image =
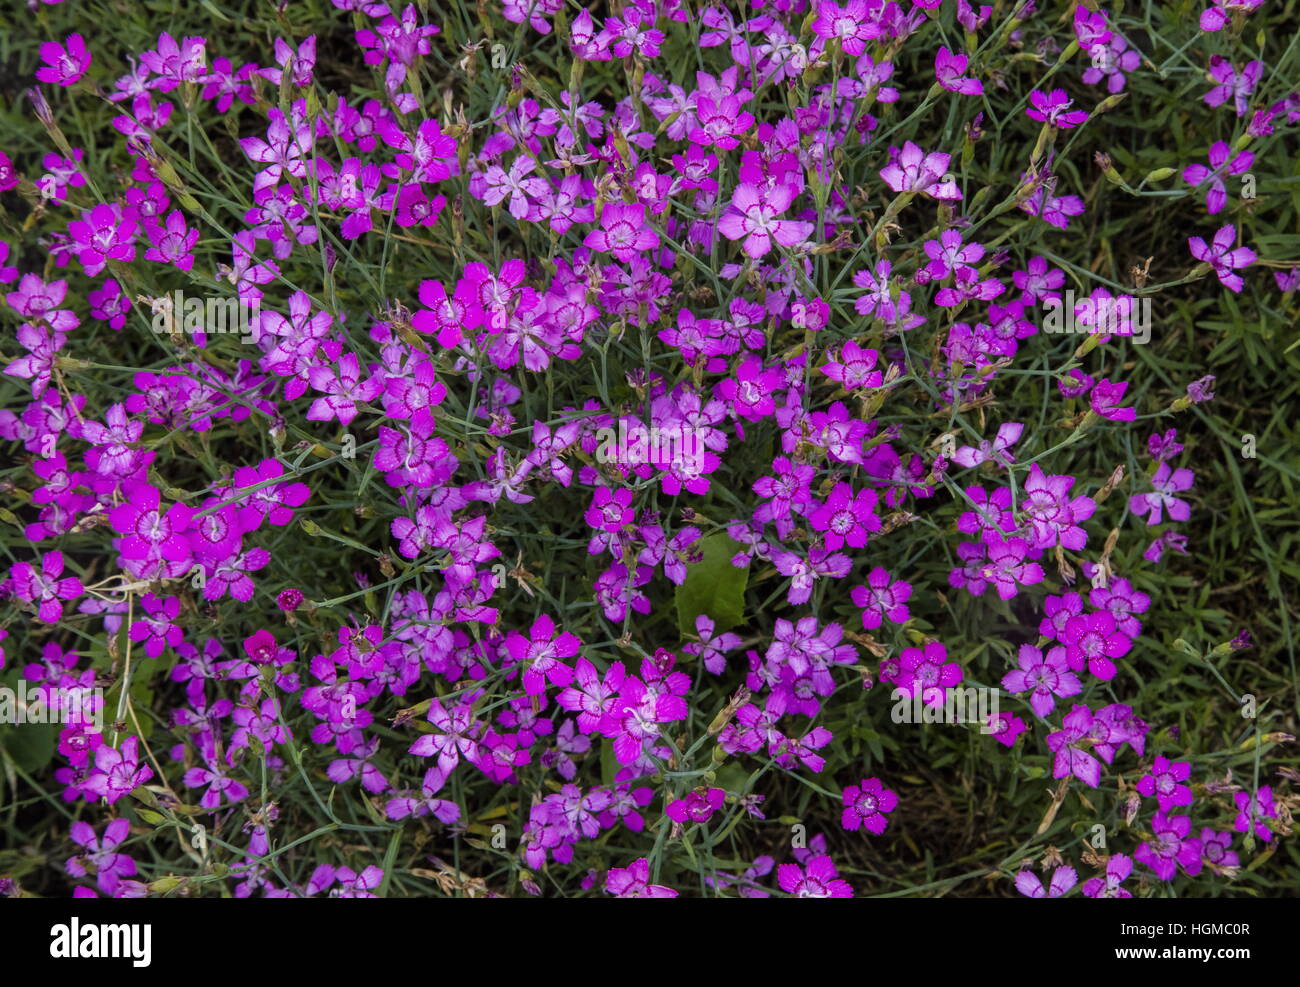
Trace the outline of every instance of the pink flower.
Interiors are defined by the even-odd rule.
[[[80,33],[73,33],[61,44],[57,42],[46,42],[40,45],[39,54],[46,67],[36,69],[35,77],[42,82],[56,84],[66,87],[73,85],[81,79],[90,65],[92,58]]]
[[[589,232],[583,242],[588,249],[610,252],[617,261],[625,263],[637,257],[640,253],[659,246],[660,236],[646,224],[645,206],[641,204],[630,204],[619,202],[609,202],[601,209],[600,220],[602,229]]]
[[[606,878],[605,889],[609,894],[622,898],[648,897],[653,898],[678,898],[678,892],[665,886],[650,884],[649,865],[648,859],[643,857],[636,860],[626,868],[611,868]]]
[[[829,855],[818,855],[808,860],[805,868],[797,864],[783,864],[778,869],[778,883],[782,890],[793,897],[806,898],[853,898],[853,889],[847,881],[838,878],[838,871]]]
[[[1226,224],[1217,230],[1209,246],[1202,238],[1195,236],[1188,238],[1189,250],[1194,258],[1210,265],[1216,275],[1224,286],[1235,292],[1240,293],[1244,285],[1242,277],[1235,273],[1234,269],[1249,266],[1257,259],[1256,253],[1244,246],[1233,249],[1232,245],[1236,239],[1237,233],[1234,224]]]
[[[981,82],[976,79],[963,77],[970,58],[965,55],[955,55],[945,46],[941,46],[936,56],[936,77],[940,86],[951,92],[967,95],[981,95],[984,90]]]
[[[865,828],[869,832],[880,836],[888,825],[887,813],[892,812],[899,802],[895,792],[884,787],[878,778],[863,779],[860,784],[847,786],[842,793],[843,808],[841,820],[844,829],[854,831]]]
[[[766,255],[772,248],[772,241],[787,247],[793,247],[804,242],[815,228],[811,222],[776,219],[778,215],[789,209],[797,193],[796,187],[790,184],[778,184],[764,195],[754,185],[742,184],[735,189],[730,209],[718,220],[718,230],[731,241],[744,238],[743,249],[747,256],[756,259]]]

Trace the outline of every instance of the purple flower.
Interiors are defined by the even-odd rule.
[[[1210,0],[1210,6],[1200,14],[1199,25],[1202,30],[1208,32],[1217,32],[1229,23],[1235,12],[1249,13],[1262,5],[1265,0]]]
[[[873,834],[880,835],[885,831],[888,823],[887,814],[893,811],[899,802],[895,792],[884,787],[878,778],[863,779],[860,784],[847,786],[842,793],[843,808],[841,822],[844,829],[852,831],[864,829]]]
[[[678,898],[678,892],[670,888],[650,883],[648,858],[641,857],[636,860],[626,868],[611,868],[606,878],[605,887],[606,892],[620,898],[648,897],[653,898]]]
[[[843,51],[848,55],[859,56],[865,52],[867,42],[881,36],[882,28],[873,18],[873,7],[865,0],[850,0],[842,6],[830,0],[822,0],[814,6],[817,15],[812,24],[813,33],[823,39],[839,39]]]
[[[1091,739],[1094,723],[1094,715],[1086,705],[1075,705],[1063,720],[1062,730],[1051,733],[1046,738],[1049,749],[1054,752],[1053,777],[1061,779],[1072,775],[1090,787],[1097,788],[1100,782],[1101,763],[1080,744]]]
[[[778,867],[778,884],[782,890],[793,897],[806,898],[853,898],[853,889],[847,881],[840,879],[832,859],[827,855],[819,855],[810,858],[802,868],[799,864],[783,864]]]
[[[1025,483],[1021,511],[1032,528],[1035,549],[1048,549],[1059,543],[1062,547],[1077,551],[1085,546],[1087,535],[1079,524],[1092,516],[1097,504],[1087,496],[1069,498],[1069,490],[1075,481],[1074,477],[1066,475],[1046,476],[1035,462]]]
[[[1255,252],[1244,246],[1232,248],[1237,236],[1236,227],[1228,223],[1217,230],[1209,247],[1201,237],[1194,236],[1188,238],[1189,250],[1194,258],[1210,265],[1223,285],[1235,292],[1241,292],[1245,281],[1233,269],[1249,266],[1257,259]]]
[[[911,141],[907,141],[901,151],[890,147],[890,162],[880,172],[880,176],[895,193],[923,192],[941,200],[961,200],[961,194],[954,184],[941,181],[949,166],[950,155],[940,152],[927,153]]]
[[[643,252],[658,247],[660,243],[659,235],[646,224],[645,206],[641,204],[628,204],[620,202],[609,202],[604,205],[600,213],[601,229],[589,232],[583,242],[588,249],[610,252],[617,261],[627,263]]]
[[[92,57],[81,34],[73,33],[66,38],[63,43],[47,42],[40,44],[39,55],[45,66],[36,70],[35,76],[41,82],[56,84],[66,87],[73,85],[82,78],[92,61]]]
[[[1048,887],[1044,889],[1041,878],[1030,870],[1022,870],[1016,875],[1015,884],[1017,891],[1025,896],[1033,898],[1056,898],[1065,896],[1077,883],[1077,874],[1074,868],[1062,864],[1054,870]]]
[[[64,561],[62,552],[52,551],[41,556],[39,572],[31,563],[25,562],[14,563],[10,571],[12,591],[17,598],[33,606],[40,621],[47,624],[55,624],[62,620],[64,601],[75,599],[83,593],[83,584],[74,576],[63,577]]]
[[[572,633],[562,632],[557,635],[554,623],[548,615],[541,615],[531,625],[528,638],[515,631],[507,637],[505,645],[514,661],[524,665],[523,682],[526,692],[532,696],[544,691],[548,683],[560,687],[567,686],[573,679],[573,669],[561,660],[575,656],[581,646],[581,640]]]
[[[1222,874],[1240,866],[1239,854],[1231,850],[1233,835],[1228,832],[1221,832],[1205,827],[1201,832],[1202,858],[1205,864],[1217,873]]]
[[[1045,657],[1039,649],[1024,643],[1019,650],[1018,658],[1019,668],[1007,673],[1002,680],[1002,687],[1012,693],[1031,692],[1029,703],[1035,714],[1043,719],[1055,710],[1055,698],[1066,698],[1079,694],[1082,690],[1082,685],[1076,675],[1068,666],[1065,647],[1051,648]]]
[[[1133,864],[1132,858],[1122,854],[1114,854],[1108,859],[1104,877],[1094,877],[1085,882],[1082,889],[1083,895],[1090,898],[1131,898],[1132,894],[1120,886],[1131,875]]]
[[[883,377],[881,371],[875,369],[879,356],[878,350],[862,347],[853,340],[848,340],[836,356],[818,369],[827,377],[840,383],[848,390],[864,387],[876,388],[883,385]]]
[[[1115,676],[1115,668],[1112,659],[1126,655],[1132,648],[1133,641],[1117,629],[1114,616],[1108,610],[1089,614],[1073,616],[1066,620],[1060,634],[1060,642],[1066,646],[1066,658],[1070,667],[1076,671],[1081,671],[1086,663],[1090,673],[1106,682]]]
[[[1091,410],[1101,418],[1114,421],[1132,421],[1136,419],[1136,409],[1118,407],[1128,386],[1127,382],[1111,382],[1106,378],[1102,378],[1095,385],[1089,396]]]
[[[1262,820],[1270,818],[1279,818],[1272,791],[1270,786],[1261,786],[1253,796],[1244,792],[1234,793],[1234,800],[1238,813],[1233,828],[1238,832],[1249,832],[1253,828],[1254,834],[1260,839],[1266,842],[1272,841],[1272,831]]]
[[[793,247],[804,242],[813,231],[813,224],[808,222],[776,219],[778,215],[789,209],[797,193],[796,186],[789,184],[778,184],[764,193],[752,184],[740,184],[735,190],[730,208],[718,221],[718,231],[731,240],[745,239],[742,248],[747,256],[756,259],[765,255],[772,249],[773,241],[783,246]]]
[[[1187,400],[1191,403],[1204,403],[1213,399],[1214,395],[1211,389],[1216,379],[1214,375],[1207,375],[1187,385]]]
[[[1152,819],[1153,837],[1140,845],[1133,856],[1137,861],[1147,866],[1162,880],[1171,880],[1180,865],[1188,876],[1194,876],[1202,870],[1201,844],[1199,839],[1189,836],[1192,821],[1186,815],[1169,817],[1159,810]]]
[[[896,688],[911,699],[920,696],[925,704],[932,707],[943,706],[947,698],[946,690],[955,686],[963,680],[964,674],[957,662],[949,662],[946,647],[939,641],[929,641],[921,648],[904,648],[899,656],[899,668]]]
[[[1157,797],[1160,812],[1168,812],[1173,808],[1191,805],[1193,800],[1191,789],[1183,783],[1191,776],[1191,762],[1170,762],[1165,756],[1157,756],[1149,772],[1138,781],[1136,788],[1139,794],[1145,797]]]
[[[1127,40],[1121,36],[1114,36],[1110,41],[1096,43],[1088,49],[1092,65],[1083,72],[1082,80],[1091,86],[1106,78],[1108,91],[1112,94],[1117,94],[1125,89],[1128,73],[1135,71],[1140,66],[1141,58],[1137,50],[1129,49]],[[1076,7],[1076,13],[1084,9]]]
[[[1167,462],[1161,462],[1151,480],[1154,492],[1133,495],[1129,502],[1129,511],[1138,515],[1147,515],[1148,526],[1160,524],[1163,519],[1163,513],[1167,510],[1171,521],[1186,521],[1190,518],[1191,505],[1173,495],[1191,488],[1194,478],[1192,471],[1186,468],[1172,469]]]
[[[726,791],[719,788],[710,788],[705,791],[692,791],[686,797],[669,803],[665,809],[665,815],[680,825],[689,822],[704,823],[725,803]]]
[[[1227,195],[1222,176],[1242,174],[1250,168],[1254,161],[1253,153],[1245,150],[1239,151],[1234,155],[1231,148],[1226,142],[1218,141],[1211,146],[1208,153],[1209,167],[1195,163],[1187,166],[1183,172],[1183,180],[1197,188],[1208,184],[1206,199],[1207,211],[1212,215],[1219,213],[1225,207]]]
[[[910,616],[907,603],[912,593],[912,585],[902,580],[892,581],[889,573],[881,567],[875,567],[869,572],[866,585],[854,587],[849,595],[853,604],[862,609],[861,619],[864,628],[870,631],[880,627],[886,616],[892,623],[906,623]]]
[[[1008,468],[1016,462],[1009,450],[1021,437],[1024,427],[1023,423],[1009,422],[1001,425],[992,441],[980,440],[978,447],[963,446],[957,449],[951,458],[954,463],[967,468],[973,468],[984,462],[993,462],[1004,468]]]
[[[139,762],[138,737],[130,736],[123,742],[119,750],[105,744],[95,751],[93,770],[81,786],[83,792],[103,798],[111,805],[153,777],[153,770]]]
[[[982,84],[979,80],[963,76],[970,58],[965,55],[955,55],[945,46],[941,46],[936,56],[936,77],[940,86],[948,91],[966,95],[981,95],[984,91]]]
[[[129,822],[121,817],[108,823],[101,837],[97,837],[92,827],[84,821],[74,822],[70,828],[70,837],[73,842],[85,848],[86,852],[70,858],[65,863],[66,872],[73,877],[83,878],[93,873],[100,890],[114,897],[123,879],[136,873],[136,863],[130,856],[116,852],[118,846],[129,837]]]
[[[872,490],[863,488],[854,494],[849,484],[841,483],[836,485],[823,505],[808,515],[811,526],[817,531],[824,532],[823,541],[826,548],[833,551],[841,548],[846,544],[854,548],[861,548],[866,545],[869,534],[880,530],[881,522],[875,511],[878,499],[877,494]]]
[[[1089,115],[1084,111],[1068,111],[1073,102],[1068,97],[1064,89],[1053,89],[1048,94],[1034,89],[1030,94],[1030,106],[1026,108],[1027,115],[1032,119],[1065,129],[1073,128],[1084,122]]]
[[[1249,96],[1254,92],[1262,73],[1263,63],[1255,59],[1245,65],[1240,73],[1236,72],[1231,63],[1219,55],[1212,55],[1210,61],[1208,72],[1210,78],[1219,84],[1209,90],[1203,97],[1205,103],[1212,107],[1218,107],[1231,97],[1238,117],[1244,116],[1249,104]]]
[[[1162,433],[1153,433],[1148,440],[1148,454],[1158,462],[1164,462],[1175,458],[1184,450],[1184,446],[1177,442],[1177,430],[1171,428]]]

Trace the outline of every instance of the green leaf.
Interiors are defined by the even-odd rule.
[[[690,566],[685,580],[676,590],[675,597],[678,614],[679,630],[684,634],[695,633],[695,617],[705,613],[714,620],[716,631],[725,631],[741,623],[744,615],[744,597],[749,570],[733,567],[729,560],[744,548],[724,533],[720,532],[700,540],[696,545],[704,557],[701,561]]]

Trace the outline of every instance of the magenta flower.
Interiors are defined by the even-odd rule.
[[[1054,752],[1053,777],[1062,778],[1072,775],[1090,787],[1097,788],[1100,782],[1101,763],[1081,746],[1082,742],[1090,740],[1094,725],[1094,715],[1086,705],[1075,705],[1063,720],[1062,730],[1051,733],[1046,738],[1049,749]]]
[[[826,548],[835,551],[847,544],[854,548],[861,548],[866,545],[869,534],[880,530],[881,522],[875,511],[878,500],[877,494],[872,490],[865,488],[854,494],[851,487],[844,482],[836,485],[823,505],[808,515],[810,524],[815,530],[824,532],[823,541]]]
[[[73,842],[85,848],[85,852],[69,858],[65,864],[66,873],[77,878],[84,878],[93,873],[99,888],[107,895],[115,896],[122,880],[136,873],[136,863],[131,857],[117,852],[117,847],[130,836],[129,823],[126,818],[117,818],[107,824],[102,836],[97,836],[90,824],[83,821],[73,822],[68,835]]]
[[[1136,70],[1140,66],[1141,58],[1138,52],[1128,47],[1128,43],[1124,37],[1116,35],[1107,42],[1097,42],[1088,49],[1092,65],[1083,72],[1082,80],[1091,86],[1106,78],[1108,92],[1115,95],[1125,89],[1128,74]],[[1076,8],[1076,14],[1085,8]]]
[[[730,208],[718,221],[718,231],[731,240],[745,239],[742,248],[747,256],[756,259],[765,255],[772,249],[773,241],[783,246],[794,247],[804,242],[814,229],[812,223],[793,220],[783,220],[775,218],[790,208],[797,193],[796,187],[790,184],[778,184],[764,194],[754,185],[742,184],[735,189]]]
[[[357,404],[374,401],[384,391],[384,377],[379,373],[363,377],[358,358],[353,352],[347,352],[339,358],[337,370],[321,365],[311,366],[307,371],[308,382],[313,389],[327,395],[314,400],[306,414],[307,420],[328,421],[336,418],[343,427],[349,425],[358,413]]]
[[[192,252],[198,240],[199,229],[189,229],[184,214],[179,210],[172,210],[167,216],[164,224],[150,223],[145,224],[145,232],[152,245],[145,253],[145,259],[161,263],[171,263],[183,271],[189,271],[193,267],[194,259]]]
[[[1057,898],[1065,896],[1077,883],[1077,874],[1074,868],[1062,864],[1054,870],[1048,886],[1045,890],[1041,878],[1030,870],[1023,870],[1017,873],[1014,883],[1018,892],[1025,896],[1033,898]]]
[[[942,200],[961,200],[961,194],[954,183],[945,183],[941,181],[949,166],[950,155],[940,152],[927,153],[911,141],[907,141],[901,151],[890,147],[890,162],[880,172],[880,176],[895,193],[922,192]]]
[[[854,896],[852,887],[847,881],[840,879],[832,859],[827,855],[816,855],[807,860],[804,868],[797,864],[783,864],[778,867],[778,884],[782,890],[793,897],[806,898],[850,898]]]
[[[65,87],[72,86],[82,78],[92,61],[92,57],[81,34],[73,33],[66,38],[63,43],[53,42],[44,42],[39,49],[39,55],[45,66],[36,70],[35,76],[41,82],[60,85]]]
[[[830,0],[821,0],[815,7],[817,15],[812,24],[813,33],[823,39],[839,38],[843,52],[854,57],[865,53],[867,42],[881,36],[882,28],[873,18],[873,6],[866,0],[850,0],[842,6]]]
[[[645,206],[641,204],[628,204],[620,202],[609,202],[604,205],[600,213],[601,229],[589,232],[582,243],[589,249],[611,253],[618,262],[626,263],[637,257],[640,253],[660,245],[659,235],[646,223]]]
[[[1120,885],[1131,875],[1133,864],[1132,858],[1122,854],[1114,854],[1108,859],[1104,876],[1094,877],[1085,882],[1082,889],[1083,895],[1090,898],[1131,898],[1132,894]]]
[[[119,750],[105,744],[95,751],[93,769],[81,786],[84,793],[104,798],[110,806],[153,777],[153,770],[139,761],[138,737],[130,736],[123,742]]]
[[[1208,72],[1210,78],[1219,84],[1210,89],[1203,97],[1204,102],[1211,107],[1218,107],[1231,98],[1238,118],[1244,116],[1249,105],[1249,98],[1256,88],[1262,74],[1263,64],[1260,60],[1253,60],[1246,64],[1240,73],[1236,72],[1231,63],[1219,55],[1212,55],[1210,61]]]
[[[1231,850],[1233,839],[1232,833],[1220,832],[1205,827],[1201,832],[1202,858],[1205,864],[1218,874],[1231,873],[1231,870],[1240,866],[1240,859],[1237,853]]]
[[[17,186],[21,178],[7,154],[0,152],[0,191],[7,191]],[[7,256],[8,247],[6,243],[4,254]]]
[[[912,586],[903,580],[893,581],[885,569],[877,567],[870,571],[865,585],[854,587],[849,594],[854,605],[862,609],[861,619],[864,628],[870,631],[880,627],[886,616],[891,622],[905,624],[911,615],[907,603],[912,593]]]
[[[1092,674],[1105,682],[1114,677],[1116,670],[1112,660],[1126,655],[1132,649],[1133,641],[1117,629],[1114,616],[1108,610],[1089,614],[1073,616],[1066,620],[1060,634],[1060,642],[1066,646],[1066,658],[1070,667],[1077,672],[1082,670],[1085,663]]]
[[[1008,712],[1001,711],[996,714],[990,713],[986,722],[983,726],[985,732],[995,740],[1009,748],[1014,746],[1020,734],[1025,733],[1029,728],[1019,716]]]
[[[725,400],[733,403],[735,412],[739,417],[755,421],[773,414],[776,409],[774,397],[783,380],[783,373],[777,368],[764,369],[761,358],[757,356],[750,356],[741,363],[732,377],[723,380],[717,385],[718,395]]]
[[[844,829],[854,831],[865,829],[872,834],[879,835],[885,831],[888,823],[887,814],[893,811],[899,802],[895,792],[884,787],[878,778],[863,779],[860,784],[847,786],[842,793],[843,808],[841,822]]]
[[[902,693],[913,698],[920,696],[926,705],[934,707],[943,706],[947,698],[946,690],[955,686],[963,680],[964,674],[958,663],[948,661],[947,649],[940,641],[929,641],[921,648],[904,648],[900,654],[898,677],[895,684]]]
[[[1254,162],[1254,153],[1244,150],[1233,154],[1231,147],[1225,142],[1219,141],[1211,145],[1208,153],[1209,167],[1195,163],[1187,166],[1183,172],[1183,180],[1197,188],[1207,184],[1206,200],[1207,210],[1211,215],[1219,213],[1226,206],[1227,194],[1223,179],[1225,175],[1239,175],[1248,170]]]
[[[109,512],[109,521],[115,531],[123,536],[117,545],[123,559],[133,562],[143,571],[163,573],[173,577],[187,571],[193,550],[186,536],[195,510],[177,502],[171,505],[164,511],[160,509],[161,495],[157,488],[146,482],[131,482],[125,489],[130,499]]]
[[[134,259],[135,249],[133,238],[137,224],[134,220],[120,216],[113,206],[99,204],[83,214],[81,219],[68,222],[68,233],[79,261],[89,276],[99,275],[109,259],[128,262]]]
[[[1248,832],[1253,828],[1254,834],[1260,839],[1266,842],[1272,841],[1272,831],[1262,820],[1279,818],[1273,794],[1270,786],[1261,786],[1253,796],[1244,792],[1234,793],[1234,800],[1238,813],[1233,828],[1238,832]]]
[[[1127,382],[1111,382],[1106,378],[1097,381],[1089,396],[1090,408],[1098,417],[1114,421],[1132,421],[1136,419],[1136,411],[1133,407],[1126,408],[1118,407],[1128,386]]]
[[[506,649],[515,662],[524,665],[523,680],[525,691],[532,696],[544,691],[548,683],[558,687],[567,686],[573,680],[574,670],[561,659],[571,658],[579,652],[582,642],[576,635],[564,631],[557,635],[554,623],[548,615],[542,615],[536,619],[529,629],[529,636],[525,637],[518,632],[511,632],[505,642]]]
[[[1202,870],[1202,864],[1200,840],[1189,836],[1192,821],[1186,816],[1168,816],[1162,811],[1157,811],[1152,820],[1153,837],[1140,845],[1133,856],[1137,861],[1148,866],[1160,880],[1171,880],[1180,865],[1188,876],[1194,876]]]
[[[1025,483],[1021,511],[1032,528],[1035,549],[1047,549],[1059,544],[1065,548],[1077,551],[1083,549],[1087,536],[1079,523],[1091,517],[1096,508],[1095,501],[1085,496],[1070,498],[1068,493],[1076,478],[1066,475],[1046,476],[1035,462]]]
[[[175,648],[183,641],[183,630],[173,623],[180,614],[180,598],[170,596],[162,599],[151,593],[147,593],[140,599],[142,613],[131,626],[130,635],[131,640],[144,643],[145,654],[151,658],[158,658],[167,647]]]
[[[935,70],[938,84],[947,91],[965,95],[981,95],[984,91],[982,84],[979,80],[962,76],[969,62],[969,57],[963,54],[954,54],[945,46],[941,46],[937,52]]]
[[[606,892],[620,898],[648,897],[653,898],[678,898],[678,892],[670,888],[650,883],[648,859],[643,857],[636,860],[626,868],[611,868],[606,877],[605,886]]]
[[[704,823],[725,803],[726,791],[719,788],[709,788],[704,791],[692,791],[686,797],[669,803],[665,809],[665,815],[681,825],[689,822]]]
[[[1009,422],[1000,425],[993,441],[981,439],[977,447],[963,446],[958,448],[951,458],[954,463],[967,468],[973,468],[985,462],[993,462],[1006,469],[1016,462],[1009,450],[1020,438],[1024,429],[1023,423]]]
[[[63,577],[64,561],[62,553],[58,551],[51,551],[40,557],[40,572],[29,562],[16,563],[10,568],[11,589],[16,597],[35,608],[38,620],[47,624],[56,624],[62,619],[64,602],[74,599],[83,593],[83,586],[79,579],[73,576]]]
[[[654,17],[636,6],[629,6],[623,9],[622,16],[608,17],[605,22],[605,31],[612,43],[613,54],[619,58],[628,58],[634,53],[650,58],[657,56],[665,39],[664,34],[653,27]]]
[[[1145,797],[1157,797],[1160,812],[1168,813],[1172,808],[1191,805],[1193,800],[1191,789],[1183,783],[1191,776],[1191,762],[1170,762],[1164,755],[1156,757],[1148,773],[1139,780],[1136,786],[1138,793]]]
[[[1199,23],[1201,30],[1208,32],[1216,32],[1220,30],[1230,22],[1233,14],[1238,12],[1247,13],[1253,11],[1262,5],[1265,0],[1210,0],[1210,6],[1200,14]]]
[[[1054,89],[1047,93],[1035,90],[1030,93],[1030,105],[1026,109],[1027,115],[1032,119],[1065,129],[1073,128],[1084,122],[1089,115],[1084,111],[1069,111],[1072,104],[1064,89]]]
[[[1195,259],[1209,264],[1223,285],[1233,291],[1240,293],[1244,284],[1242,277],[1235,273],[1234,269],[1249,266],[1257,259],[1256,253],[1244,246],[1233,249],[1232,245],[1238,236],[1234,224],[1226,224],[1217,230],[1209,247],[1201,237],[1193,236],[1188,238],[1189,251]]]
[[[1140,516],[1145,514],[1148,526],[1161,524],[1166,510],[1171,521],[1188,521],[1191,509],[1187,502],[1174,496],[1177,493],[1190,489],[1195,479],[1192,471],[1186,468],[1172,469],[1167,462],[1161,462],[1151,480],[1154,492],[1134,494],[1129,501],[1129,511]]]
[[[635,517],[635,512],[631,506],[633,494],[627,487],[616,490],[601,486],[596,490],[592,503],[585,515],[586,523],[595,530],[611,533],[617,533],[632,523]]]
[[[1045,718],[1054,711],[1056,698],[1066,698],[1079,694],[1083,687],[1075,673],[1068,666],[1065,647],[1050,648],[1046,656],[1036,647],[1026,644],[1021,644],[1018,656],[1019,668],[1008,673],[1002,678],[1001,686],[1012,694],[1030,692],[1029,703],[1035,714],[1041,718]]]

